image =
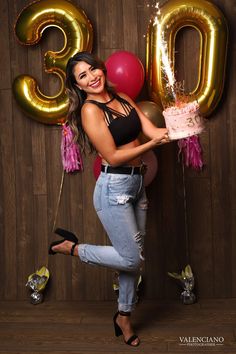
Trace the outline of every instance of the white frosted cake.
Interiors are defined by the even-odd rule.
[[[187,103],[182,103],[178,106],[173,106],[166,108],[163,112],[163,114],[168,132],[170,140],[175,140],[184,138],[199,134],[203,131],[204,127],[204,123],[203,119],[200,114],[198,101],[194,101]]]

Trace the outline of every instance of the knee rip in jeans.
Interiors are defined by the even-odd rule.
[[[116,196],[117,202],[119,204],[125,204],[129,201],[130,197],[131,196],[127,195],[123,194],[125,195],[120,195]]]
[[[140,231],[134,235],[134,239],[135,241],[138,245],[140,252],[140,258],[141,260],[145,260],[144,255],[144,233],[143,235]]]

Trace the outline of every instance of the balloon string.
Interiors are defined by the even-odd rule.
[[[60,204],[61,198],[64,182],[65,171],[64,168],[62,173],[60,187],[58,197],[56,208],[54,219],[53,223],[52,232],[54,232],[57,218]]]
[[[185,234],[186,252],[186,260],[188,264],[189,262],[189,234],[188,230],[187,215],[187,205],[186,194],[185,177],[185,170],[183,156],[182,158],[182,168],[183,184],[183,188],[184,206],[184,216],[185,230]]]

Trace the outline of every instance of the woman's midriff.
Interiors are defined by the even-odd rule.
[[[129,143],[118,147],[117,149],[120,150],[124,150],[128,149],[133,148],[140,145],[140,143],[138,139],[135,140]],[[136,166],[140,166],[142,162],[140,157],[138,157],[134,159],[129,161],[122,165]],[[102,163],[104,164],[108,164],[108,162],[106,160],[102,158]]]

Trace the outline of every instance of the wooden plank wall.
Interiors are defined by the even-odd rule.
[[[0,300],[21,300],[29,297],[25,287],[27,276],[43,265],[47,265],[52,273],[47,295],[48,300],[104,300],[115,299],[111,284],[114,273],[109,270],[81,264],[78,259],[63,256],[47,257],[48,244],[53,238],[52,229],[62,172],[60,157],[60,127],[42,125],[30,119],[21,112],[12,95],[12,81],[18,74],[29,73],[37,79],[43,92],[50,95],[58,90],[58,82],[56,78],[43,72],[42,60],[45,50],[61,49],[63,41],[62,34],[56,29],[47,30],[39,45],[27,48],[19,44],[14,36],[13,27],[18,14],[31,1],[27,0],[0,0],[1,57],[0,103],[1,158],[0,183],[1,202],[0,213]],[[146,248],[147,258],[144,271],[145,285],[145,297],[149,299],[169,299],[179,296],[179,290],[176,285],[167,275],[167,271],[178,271],[190,262],[196,277],[196,291],[201,298],[236,297],[236,186],[234,182],[236,178],[236,145],[234,135],[236,131],[235,119],[236,69],[235,63],[236,49],[235,39],[236,26],[235,21],[236,9],[234,0],[212,0],[224,13],[229,23],[230,37],[224,95],[217,109],[209,120],[206,131],[200,138],[204,152],[205,168],[200,173],[184,168],[177,158],[177,147],[175,143],[157,149],[158,173],[155,179],[147,189],[150,205],[148,219]],[[145,36],[152,11],[147,0],[73,0],[74,4],[80,6],[91,20],[95,35],[93,51],[105,60],[113,52],[124,49],[136,53],[145,66]],[[88,156],[85,160],[85,170],[83,174],[66,175],[57,222],[57,226],[67,228],[77,233],[81,242],[104,244],[108,241],[93,209],[92,194],[95,182],[93,171],[94,156]],[[189,90],[197,78],[198,38],[195,31],[190,29],[180,33],[177,42],[177,70],[179,78],[184,79]],[[146,83],[137,101],[148,99]]]

